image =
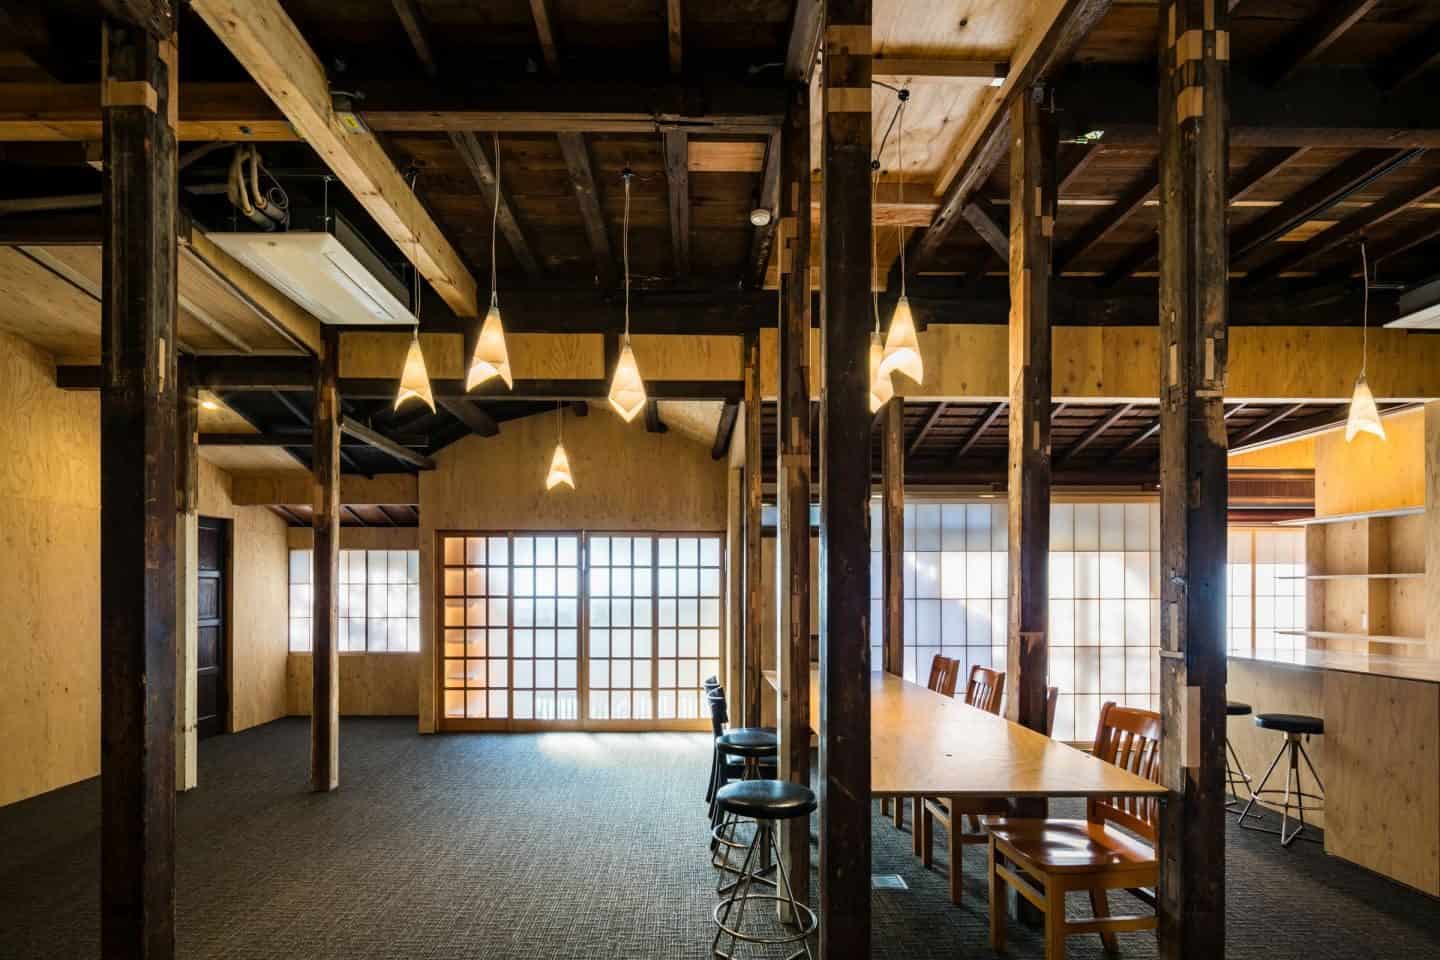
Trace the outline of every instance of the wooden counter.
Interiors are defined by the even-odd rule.
[[[1324,814],[1314,818],[1325,830],[1325,851],[1435,896],[1440,896],[1440,662],[1409,658],[1368,656],[1327,651],[1313,651],[1279,658],[1229,657],[1228,698],[1250,703],[1256,713],[1301,713],[1323,717],[1326,732],[1305,745],[1324,783],[1326,798]],[[1256,786],[1283,741],[1283,735],[1255,727],[1251,717],[1231,719],[1227,734]],[[1269,785],[1283,787],[1283,761]]]

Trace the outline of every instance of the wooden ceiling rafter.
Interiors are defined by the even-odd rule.
[[[474,401],[467,397],[436,397],[437,405],[454,417],[468,428],[471,433],[483,437],[493,437],[501,434],[500,426],[492,416]]]
[[[735,400],[727,400],[722,408],[711,450],[712,459],[717,461],[725,459],[728,455],[732,437],[739,414],[739,402]]]
[[[1440,65],[1440,20],[1412,38],[1375,70],[1376,83],[1383,89],[1392,91],[1412,81],[1428,70]]]
[[[1137,211],[1155,194],[1159,187],[1159,163],[1157,159],[1127,187],[1122,195],[1110,207],[1106,208],[1065,242],[1056,253],[1053,270],[1055,274],[1062,274],[1094,246],[1103,240]]]
[[[690,274],[691,233],[688,134],[679,130],[668,130],[663,133],[663,146],[673,263],[675,275],[683,279]]]
[[[1291,78],[1301,68],[1315,61],[1377,5],[1380,0],[1336,0],[1280,40],[1264,58],[1271,63],[1270,71],[1271,83],[1278,85]]]

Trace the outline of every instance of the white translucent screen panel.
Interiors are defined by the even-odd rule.
[[[441,623],[444,669],[444,709],[446,718],[503,719],[510,717],[509,683],[510,545],[507,535],[444,537],[442,578],[443,588]]]
[[[1302,631],[1306,629],[1305,582],[1305,529],[1258,529],[1254,531],[1254,641],[1257,654],[1292,653],[1305,649],[1305,637],[1283,631]]]
[[[663,719],[696,719],[703,716],[699,688],[706,677],[719,675],[722,628],[722,591],[721,542],[720,536],[684,535],[659,537],[657,544],[657,623],[656,678],[657,717]]]
[[[579,608],[579,536],[571,534],[516,535],[512,538],[510,578],[512,597],[511,683],[512,713],[517,720],[578,720]]]
[[[589,618],[588,623],[588,717],[597,720],[646,720],[654,718],[653,667],[655,599],[654,592],[655,539],[648,536],[590,534],[587,539],[587,559]]]

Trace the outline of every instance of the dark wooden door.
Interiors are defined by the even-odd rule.
[[[200,518],[198,525],[197,654],[196,663],[197,685],[197,737],[202,739],[224,732],[228,683],[225,675],[226,611],[229,521],[211,518]]]

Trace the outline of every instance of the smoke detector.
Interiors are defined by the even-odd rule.
[[[764,227],[770,224],[772,217],[772,212],[767,208],[754,208],[749,215],[749,219],[752,224],[757,227]]]

